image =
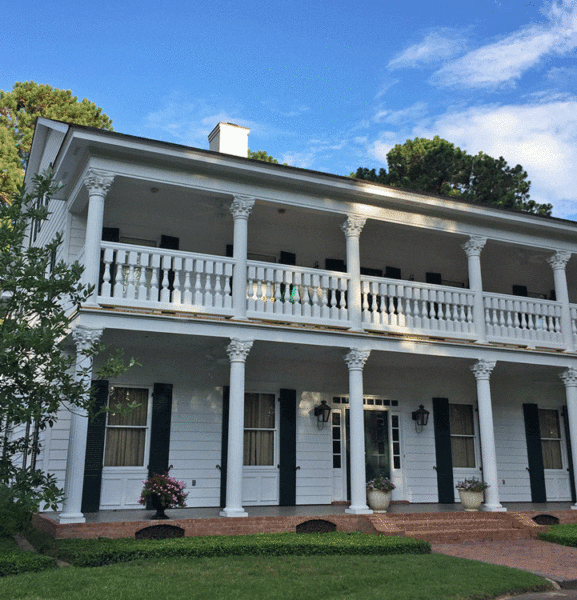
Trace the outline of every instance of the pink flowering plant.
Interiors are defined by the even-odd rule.
[[[171,477],[167,471],[165,474],[161,474],[155,473],[145,481],[143,481],[144,486],[139,501],[140,504],[145,505],[149,499],[155,498],[158,499],[164,508],[186,507],[185,501],[188,495],[184,490],[187,485],[183,482]]]
[[[366,487],[367,492],[373,491],[377,491],[390,492],[396,487],[390,479],[386,477],[382,474],[379,474],[378,476],[371,480],[367,482]]]
[[[464,479],[463,481],[459,481],[455,487],[458,490],[474,492],[481,492],[487,489],[489,485],[478,479],[474,477],[469,479]]]

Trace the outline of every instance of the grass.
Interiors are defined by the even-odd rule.
[[[546,541],[560,544],[573,547],[577,547],[577,524],[567,524],[563,525],[554,525],[546,532],[539,533],[539,539]]]
[[[186,597],[192,600],[265,600],[418,600],[487,599],[508,593],[547,589],[548,582],[532,574],[508,568],[440,555],[395,555],[391,556],[298,556],[272,557],[168,558],[157,560],[145,560],[96,568],[71,567],[41,573],[10,576],[0,580],[0,599],[5,600],[84,600],[91,597],[100,600],[140,600],[145,597],[160,600]]]
[[[56,566],[54,561],[45,556],[21,550],[19,548],[12,536],[0,535],[0,579],[5,576],[31,571],[41,571],[47,569],[54,569]]]

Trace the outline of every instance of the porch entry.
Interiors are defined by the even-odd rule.
[[[364,405],[364,432],[366,481],[370,480],[381,474],[391,479],[397,488],[396,492],[399,497],[403,495],[402,488],[400,426],[399,414],[392,411],[391,406],[398,406],[398,401],[371,397],[365,397],[363,401]],[[350,421],[349,407],[344,407],[344,431],[342,437],[344,441],[346,460],[346,498],[350,500]],[[333,429],[333,452],[339,448],[336,444],[334,426]],[[342,403],[348,403],[348,398],[333,398],[333,405],[337,399]],[[334,477],[338,480],[339,474],[334,467]],[[334,499],[344,499],[345,494],[343,491],[343,497]]]

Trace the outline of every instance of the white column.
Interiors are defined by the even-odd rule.
[[[490,375],[495,366],[495,361],[480,360],[470,368],[476,376],[479,417],[479,423],[481,442],[481,450],[484,480],[490,487],[484,492],[486,500],[482,510],[494,512],[503,512],[507,510],[499,503],[498,478],[492,410],[490,383]]]
[[[485,316],[484,309],[480,254],[486,243],[487,238],[480,236],[471,236],[468,242],[464,243],[462,247],[466,252],[468,259],[469,286],[474,295],[473,318],[478,343],[486,343]]]
[[[575,480],[577,480],[577,368],[570,368],[559,375],[563,382],[566,389],[567,411],[573,466],[573,475]],[[577,502],[570,508],[577,511]]]
[[[227,347],[227,351],[231,365],[230,370],[230,387],[228,439],[226,494],[226,505],[219,515],[226,517],[245,517],[249,514],[243,510],[242,503],[243,448],[244,436],[244,406],[245,384],[245,362],[253,344],[252,340],[242,340],[234,338]]]
[[[554,277],[556,301],[561,304],[561,328],[566,349],[573,352],[575,348],[570,310],[566,273],[565,269],[571,253],[567,251],[558,251],[552,256],[548,258],[548,262],[553,269]]]
[[[362,331],[362,304],[360,272],[360,256],[359,241],[361,232],[363,227],[366,222],[366,218],[355,216],[349,216],[341,227],[346,237],[346,248],[347,270],[350,277],[350,281],[348,297],[348,307],[349,315],[352,325],[350,329],[354,331]]]
[[[81,510],[88,425],[88,418],[86,410],[71,406],[71,416],[65,478],[63,511],[59,516],[60,523],[84,523],[85,519]],[[102,329],[91,329],[78,326],[71,333],[77,348],[76,369],[76,377],[83,382],[87,396],[90,392],[92,373],[92,359],[85,355],[86,351],[102,336]]]
[[[247,259],[248,237],[248,219],[255,202],[254,198],[246,196],[235,196],[230,208],[234,221],[233,248],[233,257],[235,261],[233,280],[232,298],[234,311],[234,320],[246,320],[247,288]]]
[[[373,511],[369,509],[366,499],[366,475],[363,402],[363,368],[370,354],[370,350],[351,349],[344,357],[349,370],[349,395],[350,413],[349,417],[350,437],[350,464],[351,506],[344,511],[353,514],[372,514]]]
[[[83,182],[89,193],[89,197],[84,259],[85,268],[83,276],[83,283],[96,287],[93,294],[86,304],[97,304],[98,282],[100,270],[100,255],[104,210],[104,200],[115,178],[108,173],[90,168]]]

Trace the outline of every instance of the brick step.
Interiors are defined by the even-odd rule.
[[[440,520],[424,521],[418,522],[394,523],[394,525],[400,529],[409,530],[432,530],[457,529],[469,531],[470,530],[491,528],[500,529],[512,529],[512,524],[506,521],[502,522],[487,519],[487,520],[466,521],[459,523],[452,521]]]
[[[484,541],[506,541],[516,539],[531,539],[531,533],[529,530],[517,529],[486,528],[473,531],[464,531],[457,529],[447,530],[443,532],[422,530],[416,531],[405,530],[405,536],[415,538],[434,543],[456,543]]]
[[[402,521],[409,521],[435,519],[458,520],[492,519],[496,520],[500,520],[507,518],[505,513],[478,511],[480,512],[469,512],[462,511],[458,512],[433,512],[411,513],[397,513],[395,514],[387,513],[387,517],[390,519]]]

